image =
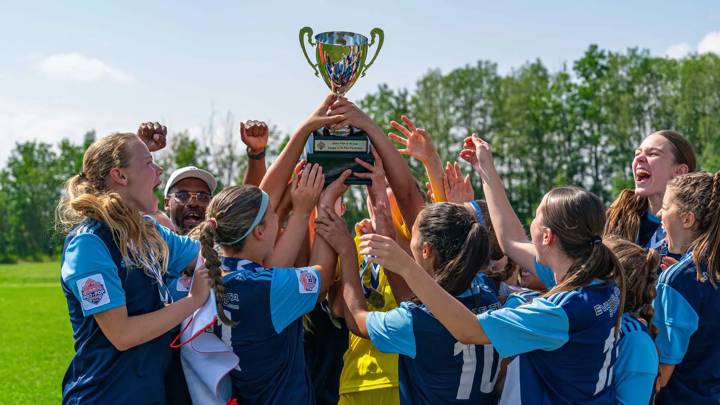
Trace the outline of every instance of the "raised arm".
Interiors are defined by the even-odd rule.
[[[328,113],[329,108],[335,99],[335,95],[329,94],[323,101],[319,107],[300,125],[278,157],[268,169],[260,185],[261,188],[268,193],[273,207],[277,207],[279,203],[288,180],[296,163],[301,155],[306,141],[311,132],[324,126],[329,126],[341,121],[345,118],[340,114],[332,112]]]
[[[379,126],[355,105],[343,98],[332,104],[331,114],[342,114],[344,118],[336,127],[351,125],[361,129],[368,134],[378,154],[383,160],[388,181],[395,195],[406,225],[411,229],[417,215],[424,208],[424,201],[421,193],[418,189],[414,178],[407,164],[395,147]]]
[[[269,132],[267,124],[261,121],[251,120],[240,123],[241,140],[246,146],[246,151],[248,159],[248,164],[244,179],[244,184],[259,186],[266,173],[266,162],[265,155]]]
[[[434,201],[439,202],[447,201],[445,191],[443,187],[443,167],[441,159],[436,150],[429,133],[424,128],[417,128],[412,120],[403,114],[401,118],[405,126],[395,121],[391,121],[391,125],[403,135],[392,133],[388,134],[389,137],[406,148],[399,150],[400,155],[410,156],[421,162],[425,168],[428,178]]]
[[[320,299],[325,299],[325,294],[333,283],[334,279],[337,262],[337,255],[335,251],[329,243],[325,239],[315,237],[312,249],[310,264],[319,265],[321,269],[321,290]],[[344,183],[347,178],[353,173],[348,169],[341,174],[338,178],[325,188],[320,197],[318,205],[318,218],[316,222],[326,215],[326,210],[332,211],[335,201],[348,189]],[[353,261],[357,261],[354,256]]]
[[[434,279],[393,241],[386,237],[375,234],[361,236],[360,253],[368,255],[373,263],[377,263],[403,277],[416,296],[428,307],[433,314],[459,342],[466,344],[489,344],[489,340],[474,314],[455,298],[438,285]]]
[[[534,246],[529,240],[519,219],[513,209],[508,199],[501,179],[496,170],[493,160],[490,145],[473,133],[472,137],[465,138],[464,147],[459,156],[469,162],[480,176],[482,181],[484,193],[494,230],[501,248],[508,257],[523,268],[533,271],[537,252]]]
[[[370,204],[368,208],[373,214],[372,232],[389,237],[396,240],[397,236],[392,221],[390,210],[390,203],[386,192],[385,179],[386,175],[384,169],[383,161],[373,147],[372,151],[375,161],[374,166],[356,158],[357,163],[369,171],[366,173],[354,173],[358,177],[371,179],[372,183],[367,187]],[[383,272],[387,278],[396,302],[399,303],[411,299],[413,295],[406,283],[400,276],[391,272]]]
[[[322,213],[316,221],[316,232],[325,243],[331,241],[340,259],[340,264],[342,275],[342,289],[345,317],[348,328],[357,336],[368,338],[366,322],[368,312],[360,284],[356,247],[347,229],[345,222],[330,209],[323,208]]]
[[[268,263],[268,267],[291,267],[295,262],[308,232],[308,219],[320,196],[324,182],[324,176],[319,164],[312,165],[308,164],[299,175],[294,177],[289,190],[292,202],[292,209],[287,220],[287,225],[275,244],[274,253]]]

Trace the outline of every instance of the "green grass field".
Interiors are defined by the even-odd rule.
[[[58,262],[26,263],[14,265],[0,265],[0,382],[0,404],[59,403],[61,399],[61,382],[65,371],[74,352],[72,334],[67,312],[66,302],[59,283],[60,271]]]

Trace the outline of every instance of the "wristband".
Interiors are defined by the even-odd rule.
[[[264,159],[266,151],[266,147],[260,152],[256,154],[252,154],[250,149],[248,146],[246,149],[246,153],[248,158],[254,160],[260,160]]]

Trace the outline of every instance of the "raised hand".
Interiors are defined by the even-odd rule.
[[[401,133],[403,136],[393,133],[389,133],[388,136],[406,148],[398,150],[401,154],[410,156],[425,164],[431,160],[437,153],[430,135],[425,129],[416,127],[412,120],[403,114],[401,118],[405,125],[404,126],[396,121],[391,121],[391,126]]]
[[[469,175],[463,176],[460,166],[456,161],[453,165],[448,162],[445,169],[444,186],[445,195],[448,202],[459,203],[463,203],[468,202],[474,199],[474,191],[470,182]]]
[[[365,218],[360,221],[356,223],[355,228],[357,234],[361,235],[374,233],[374,227],[371,220],[369,218]]]
[[[376,234],[368,234],[360,236],[359,254],[367,255],[369,261],[373,263],[379,264],[387,270],[391,271],[404,277],[418,265],[415,262],[392,238]]]
[[[332,93],[327,95],[323,101],[305,120],[302,125],[303,133],[308,133],[323,127],[330,127],[344,120],[345,118],[342,113],[331,111],[331,105],[336,102],[338,97]]]
[[[475,170],[481,173],[490,167],[494,167],[493,158],[490,145],[484,140],[478,137],[477,134],[472,134],[472,136],[464,139],[463,148],[459,153],[459,157],[471,164]]]
[[[368,192],[372,193],[376,195],[380,192],[384,194],[386,193],[386,184],[384,167],[381,159],[373,146],[371,152],[374,158],[374,166],[358,158],[354,158],[356,163],[367,170],[369,172],[362,172],[352,173],[356,177],[371,180],[371,184],[367,186],[368,188]]]
[[[262,153],[266,148],[268,141],[269,130],[267,125],[264,121],[249,120],[248,121],[240,123],[240,133],[242,142],[247,146],[249,153],[254,154]]]
[[[324,177],[320,164],[306,164],[300,173],[293,178],[290,190],[291,199],[293,208],[293,212],[305,215],[308,215],[317,204],[321,193],[324,182]]]
[[[329,128],[334,130],[350,126],[369,132],[376,127],[375,122],[368,116],[356,105],[343,97],[338,97],[330,107],[330,114],[340,114],[345,118]]]
[[[137,135],[147,146],[150,152],[154,152],[164,148],[166,146],[167,138],[167,127],[156,122],[143,122],[138,129]]]
[[[334,207],[335,203],[348,188],[345,182],[352,173],[351,169],[346,169],[339,177],[326,187],[324,191],[321,194],[319,202],[319,208],[327,207],[332,210]]]
[[[336,214],[333,209],[321,208],[318,217],[315,221],[316,229],[316,233],[326,241],[336,252],[340,256],[351,254],[355,255],[355,244],[352,237],[349,232],[346,224],[343,219]]]

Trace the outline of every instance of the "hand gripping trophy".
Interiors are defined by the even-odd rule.
[[[384,35],[382,29],[374,28],[371,32],[372,42],[366,37],[356,33],[336,31],[317,34],[312,41],[313,32],[310,27],[303,27],[299,34],[300,44],[305,57],[317,76],[321,76],[332,92],[343,97],[359,78],[365,76],[366,71],[375,61],[384,41]],[[323,168],[327,184],[333,181],[345,170],[349,168],[356,172],[367,171],[355,163],[354,159],[358,158],[373,163],[370,140],[365,132],[357,128],[348,127],[332,131],[326,128],[315,131],[309,136],[305,149],[306,157],[309,163],[319,163]],[[312,62],[305,47],[304,37],[307,36],[309,44],[316,47],[316,63]],[[370,180],[351,177],[345,182],[349,184],[368,184]],[[374,55],[369,63],[365,63],[369,47],[375,44],[377,38],[377,42]]]

